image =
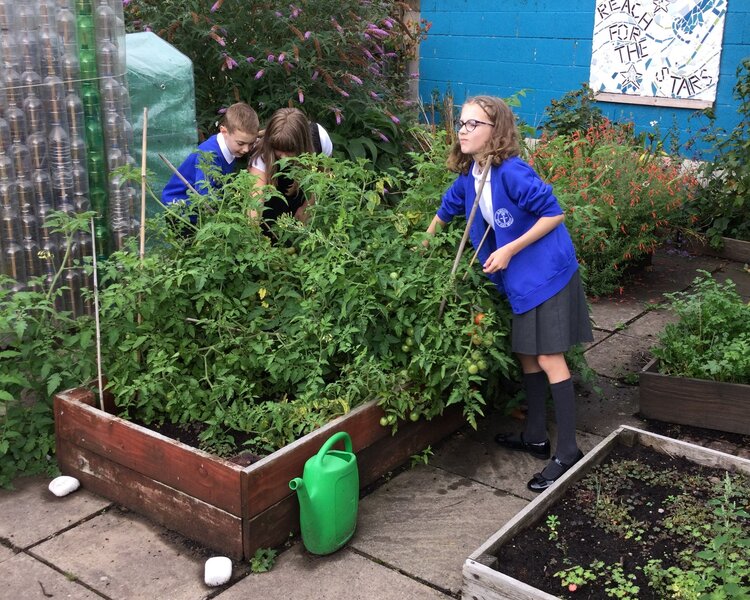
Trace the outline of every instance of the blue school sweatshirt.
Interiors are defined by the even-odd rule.
[[[216,183],[208,179],[199,167],[201,160],[201,152],[209,152],[213,154],[213,162],[220,170],[222,174],[227,174],[232,172],[234,168],[234,162],[228,163],[224,157],[218,142],[217,134],[212,136],[198,146],[197,150],[188,156],[178,169],[183,176],[200,194],[204,195],[208,194],[209,186],[216,187]],[[163,204],[167,205],[187,198],[188,194],[187,186],[174,173],[162,191],[161,199]]]
[[[495,235],[489,234],[477,257],[479,264],[483,264],[496,249],[518,238],[531,228],[541,216],[559,216],[564,213],[548,184],[544,183],[532,167],[518,157],[511,157],[491,169],[489,183],[492,194],[492,205]],[[511,259],[507,269],[488,275],[500,292],[506,295],[514,314],[522,314],[540,305],[564,288],[578,267],[573,244],[566,227],[562,223],[546,235],[522,250]],[[467,175],[460,174],[444,195],[437,215],[442,221],[449,222],[457,215],[464,214],[468,221],[476,195],[472,164]],[[470,232],[470,238],[475,250],[481,242],[487,224],[478,207]]]

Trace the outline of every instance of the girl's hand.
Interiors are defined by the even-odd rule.
[[[483,271],[488,274],[492,274],[500,270],[506,269],[514,253],[507,245],[499,248],[490,254],[490,255],[483,265]]]

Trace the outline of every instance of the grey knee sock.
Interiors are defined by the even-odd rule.
[[[575,459],[579,453],[576,440],[576,406],[575,393],[572,378],[563,381],[550,385],[554,405],[557,428],[557,444],[555,454],[560,461],[567,464]]]
[[[528,409],[524,433],[524,441],[531,443],[544,442],[547,438],[546,425],[546,405],[548,381],[546,374],[542,371],[537,373],[523,374],[523,381]]]

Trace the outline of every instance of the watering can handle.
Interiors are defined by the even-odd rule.
[[[351,438],[347,432],[341,431],[331,436],[322,446],[317,455],[318,460],[321,460],[339,440],[344,439],[345,451],[351,453],[353,449]]]

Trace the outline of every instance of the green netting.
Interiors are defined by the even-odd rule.
[[[173,165],[178,166],[197,146],[197,129],[195,111],[195,99],[192,61],[168,43],[151,32],[130,33],[126,37],[127,79],[131,104],[134,134],[133,155],[140,170],[142,151],[143,109],[148,107],[147,150],[147,169],[154,174],[148,181],[158,198],[172,173],[157,154],[162,153]],[[158,209],[158,204],[148,198],[147,211],[150,216]]]

